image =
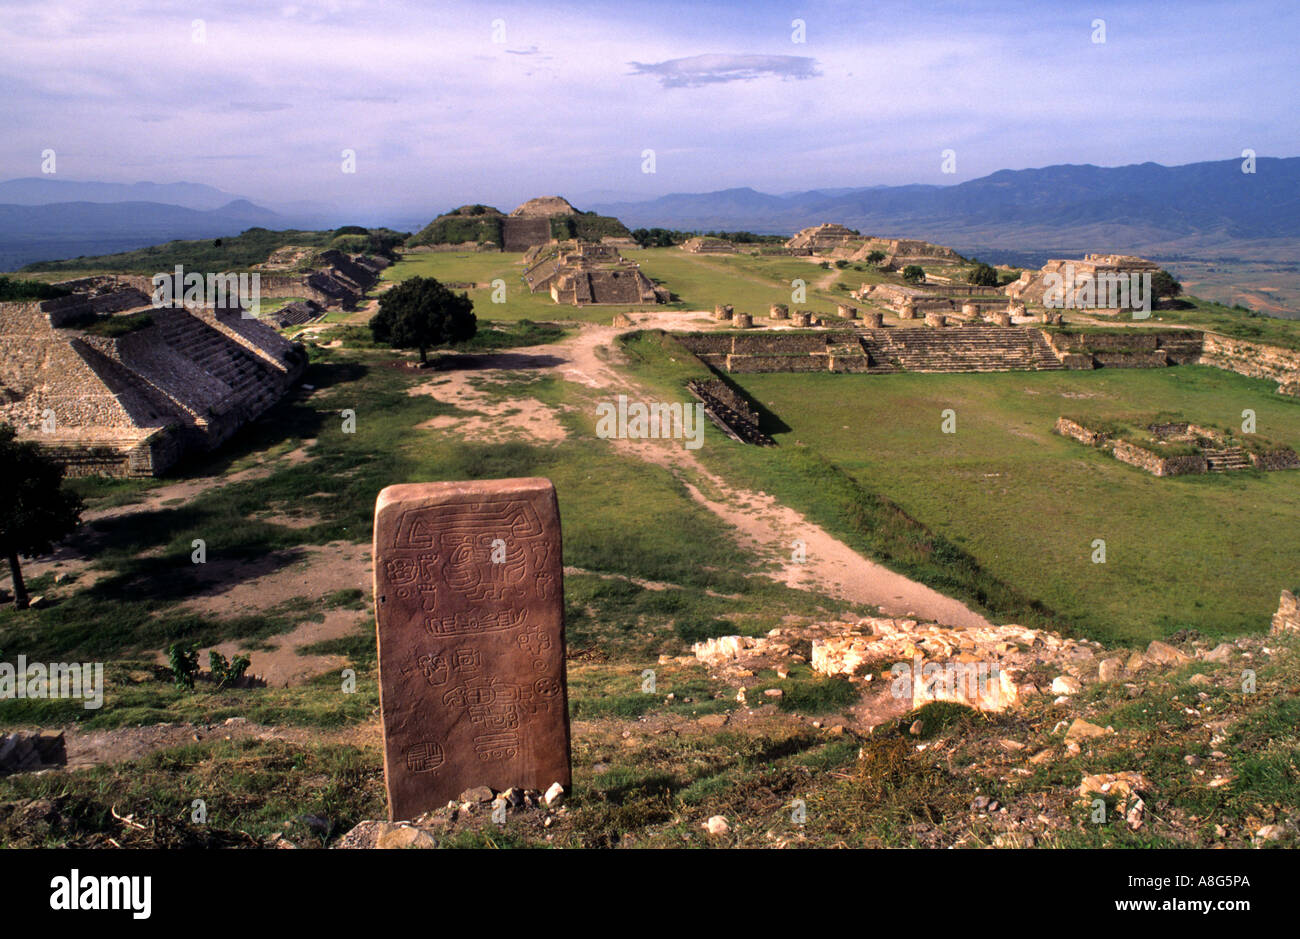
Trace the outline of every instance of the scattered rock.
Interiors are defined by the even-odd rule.
[[[1256,832],[1252,840],[1257,844],[1262,844],[1268,842],[1274,842],[1282,840],[1286,833],[1286,829],[1283,825],[1275,824],[1263,825]]]
[[[492,789],[486,786],[480,786],[468,789],[461,793],[459,799],[460,803],[488,803],[493,801],[494,795]]]
[[[726,713],[704,714],[696,721],[702,726],[709,728],[716,729],[720,728],[727,724],[729,717]]]
[[[1118,657],[1111,657],[1102,660],[1099,664],[1098,669],[1098,679],[1103,682],[1109,682],[1114,681],[1121,677],[1123,673],[1123,661]]]
[[[1003,849],[1015,849],[1032,848],[1035,844],[1035,839],[1032,834],[1025,832],[1003,832],[994,837],[993,847]]]
[[[1189,683],[1194,686],[1201,687],[1208,686],[1213,684],[1212,680],[1206,675],[1202,673],[1197,673],[1189,678]]]
[[[425,849],[437,847],[436,841],[426,832],[414,827],[391,824],[387,824],[378,832],[375,842],[375,847],[381,849],[403,849],[414,848]]]
[[[1171,645],[1154,639],[1149,645],[1143,657],[1148,664],[1167,666],[1179,666],[1192,661],[1192,657],[1182,652]]]
[[[1202,654],[1201,657],[1204,661],[1215,663],[1225,663],[1229,661],[1234,648],[1231,644],[1225,642],[1218,645],[1212,650]]]
[[[1122,804],[1127,804],[1132,796],[1138,793],[1151,791],[1151,784],[1141,772],[1129,771],[1122,771],[1117,773],[1105,773],[1083,776],[1079,791],[1080,796],[1086,798],[1091,794],[1112,795],[1116,796]]]
[[[543,802],[548,808],[557,807],[563,802],[565,795],[565,791],[563,786],[557,782],[553,782],[551,786],[547,789],[543,797]]]
[[[923,721],[918,719],[912,723],[909,729],[909,733],[914,736],[919,736],[923,731],[924,725]]]
[[[711,817],[702,825],[710,836],[720,837],[729,834],[729,825],[726,819],[720,815],[716,815]]]
[[[1053,681],[1051,687],[1051,693],[1059,695],[1070,695],[1077,694],[1082,688],[1081,683],[1075,678],[1068,676],[1058,676]]]
[[[1065,739],[1068,743],[1080,740],[1105,736],[1112,731],[1089,722],[1081,718],[1076,718],[1066,732]]]

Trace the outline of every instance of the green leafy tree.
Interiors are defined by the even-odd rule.
[[[368,324],[375,340],[395,348],[414,348],[419,350],[421,364],[427,364],[427,349],[467,341],[478,331],[472,302],[465,293],[456,294],[435,279],[416,276],[404,281],[381,296],[378,311]]]
[[[1181,294],[1182,286],[1168,271],[1161,269],[1152,274],[1151,287],[1152,299],[1173,298]]]
[[[0,422],[0,557],[7,558],[12,575],[16,605],[20,610],[29,607],[30,599],[23,580],[19,556],[31,557],[49,553],[57,542],[72,533],[79,524],[83,504],[79,496],[62,488],[64,471],[61,465],[41,452],[37,443],[17,441],[14,427]]]
[[[887,255],[882,251],[877,249],[869,252],[865,259],[868,264],[878,265],[886,259]]]
[[[918,265],[908,265],[902,271],[902,275],[903,280],[909,283],[919,283],[925,281],[925,273],[922,267]]]
[[[984,286],[997,287],[999,282],[999,276],[996,269],[986,263],[978,263],[969,273],[967,278],[969,285]]]

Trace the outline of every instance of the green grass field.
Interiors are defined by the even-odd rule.
[[[797,278],[805,280],[807,300],[797,305],[829,314],[847,298],[847,291],[834,289],[834,283],[842,282],[854,290],[864,282],[900,282],[897,276],[872,270],[822,269],[818,264],[792,257],[756,257],[748,255],[693,255],[675,247],[633,250],[626,253],[650,279],[667,286],[678,299],[664,305],[578,307],[555,304],[547,293],[530,294],[522,281],[522,254],[495,252],[443,252],[409,253],[383,273],[384,282],[398,282],[412,276],[434,277],[443,281],[486,285],[499,278],[507,284],[506,303],[492,303],[492,291],[487,285],[468,290],[478,316],[499,320],[569,320],[607,323],[614,314],[626,310],[711,310],[717,304],[732,304],[737,311],[766,316],[771,303],[791,304],[791,282]]]
[[[1051,432],[1058,415],[1086,408],[1122,417],[1169,411],[1217,425],[1240,424],[1243,408],[1257,411],[1260,433],[1286,444],[1300,443],[1300,403],[1275,395],[1273,385],[1205,367],[1057,373],[873,376],[772,374],[731,376],[770,416],[768,430],[784,448],[802,442],[973,556],[988,573],[1039,601],[1076,631],[1102,640],[1139,642],[1189,627],[1210,635],[1228,635],[1265,629],[1281,590],[1293,583],[1300,564],[1300,472],[1258,472],[1158,478]],[[956,412],[956,434],[941,433],[942,411]],[[1106,563],[1093,563],[1094,539],[1105,540]],[[794,504],[816,499],[814,494],[792,492]]]

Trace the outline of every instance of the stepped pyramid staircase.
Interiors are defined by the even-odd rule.
[[[283,389],[284,377],[260,357],[190,312],[182,309],[169,309],[155,313],[155,324],[166,345],[189,361],[195,368],[218,381],[230,390],[220,400],[211,404],[208,410],[215,416],[238,409],[241,423],[260,414],[277,401]]]

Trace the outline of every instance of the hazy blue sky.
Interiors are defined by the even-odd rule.
[[[0,5],[1,178],[39,175],[42,149],[56,150],[58,178],[205,182],[266,202],[313,201],[398,208],[416,215],[473,200],[509,208],[530,195],[608,192],[641,196],[748,186],[771,192],[821,187],[959,181],[1002,169],[1065,163],[1180,163],[1236,157],[1248,146],[1263,156],[1297,155],[1297,3],[1016,2],[911,4],[882,2],[452,3],[294,3],[55,2]],[[956,175],[939,172],[944,149],[956,151]],[[357,173],[341,172],[343,149],[356,150]],[[1106,43],[1092,42],[1094,19],[1105,19]],[[655,174],[641,172],[645,149],[655,150]],[[806,42],[791,41],[796,18],[806,23]],[[194,19],[203,19],[206,42],[194,42]]]

